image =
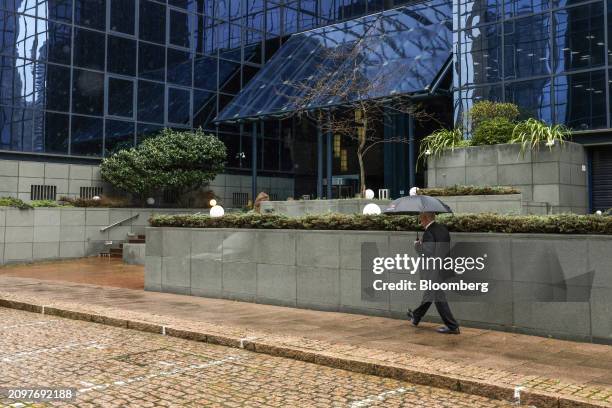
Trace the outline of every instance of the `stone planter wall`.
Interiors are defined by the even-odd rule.
[[[488,146],[476,146],[460,148],[444,153],[440,158],[428,158],[427,187],[442,187],[456,185],[502,185],[520,188],[526,206],[531,206],[535,203],[546,203],[552,213],[569,212],[586,213],[588,205],[587,176],[586,168],[587,160],[585,149],[579,144],[568,142],[561,147],[557,145],[551,150],[543,146],[537,151],[528,151],[525,155],[521,154],[519,145],[507,144]]]
[[[412,292],[393,292],[376,301],[363,301],[361,295],[361,244],[372,241],[381,252],[414,254],[412,247],[415,232],[387,232],[161,228],[147,228],[145,286],[148,290],[306,308],[404,318],[407,307],[418,305],[421,294]],[[595,236],[536,234],[452,233],[453,242],[487,242],[496,260],[490,269],[500,278],[513,281],[512,302],[499,304],[467,303],[452,303],[452,310],[465,325],[579,340],[612,343],[612,236]],[[593,270],[595,274],[590,301],[574,302],[523,302],[525,291],[538,289],[547,279],[541,267],[541,253],[548,250],[556,252],[564,278],[570,278]],[[402,280],[403,273],[390,272],[389,280]],[[433,307],[428,318],[435,320],[437,316]]]
[[[0,264],[72,258],[96,255],[105,249],[107,241],[113,241],[113,245],[126,241],[128,233],[144,234],[149,218],[153,213],[162,214],[172,214],[190,212],[197,210],[136,208],[37,208],[24,210],[4,207],[0,209]],[[100,232],[101,228],[136,214],[140,214],[137,218],[114,227],[104,232]]]
[[[450,196],[438,197],[444,202],[456,213],[489,213],[512,214],[547,214],[549,206],[545,203],[526,203],[522,198],[522,194],[509,194],[505,195],[480,195]],[[370,200],[347,199],[343,200],[314,200],[292,201],[271,201],[263,202],[261,207],[263,213],[280,214],[290,216],[302,216],[308,214],[315,214],[338,213],[349,214],[362,213],[363,209],[367,204],[372,202],[377,204],[383,209],[387,207],[391,201],[385,200]]]

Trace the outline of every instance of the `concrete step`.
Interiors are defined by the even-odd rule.
[[[145,239],[143,239],[137,238],[139,239],[133,238],[135,239],[130,239],[129,238],[128,243],[145,243]]]

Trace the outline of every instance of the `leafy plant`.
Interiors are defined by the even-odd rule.
[[[474,131],[471,142],[472,145],[490,145],[506,143],[512,139],[515,124],[504,118],[500,117],[483,121]]]
[[[454,186],[435,188],[428,188],[420,189],[417,191],[419,195],[440,196],[474,195],[496,195],[517,194],[521,191],[513,187],[503,186],[472,186],[456,185]]]
[[[34,200],[30,202],[30,205],[35,208],[40,207],[58,207],[65,206],[53,200]]]
[[[101,165],[101,174],[103,179],[122,190],[136,194],[142,198],[151,192],[167,189],[180,193],[186,191],[194,190],[212,180],[219,172],[223,170],[226,157],[226,147],[216,136],[204,134],[201,129],[190,131],[178,131],[170,129],[163,129],[158,136],[144,140],[138,147],[120,151],[103,161]]]
[[[448,149],[454,150],[456,148],[468,146],[471,142],[463,138],[463,131],[459,128],[452,129],[440,129],[425,137],[421,142],[418,160],[424,160],[428,157],[439,157],[442,153],[444,151]]]
[[[129,199],[121,198],[110,198],[105,196],[101,196],[99,200],[96,200],[88,198],[83,198],[61,197],[60,200],[63,204],[63,205],[77,207],[94,207],[115,208],[119,208],[130,207]]]
[[[524,154],[527,149],[537,150],[543,142],[550,150],[556,143],[561,144],[572,135],[567,127],[558,124],[551,126],[542,121],[533,118],[517,123],[514,129],[510,143],[517,143],[521,145],[521,153]]]
[[[490,101],[482,101],[475,103],[468,113],[472,124],[472,130],[475,131],[483,122],[497,119],[505,119],[509,122],[516,121],[520,114],[519,107],[512,103],[502,103]]]
[[[29,209],[34,208],[29,204],[20,199],[12,197],[0,197],[0,207],[15,207],[21,209]]]
[[[416,216],[359,215],[333,214],[292,217],[282,215],[249,213],[245,214],[232,213],[218,218],[213,218],[207,215],[160,215],[151,217],[150,224],[155,227],[220,228],[280,229],[330,230],[391,231],[416,231],[421,229]],[[445,214],[438,217],[438,221],[446,226],[450,231],[459,232],[537,233],[576,234],[612,234],[612,217],[605,217],[594,215],[583,215],[567,214],[540,216],[510,215],[483,213],[481,214]]]

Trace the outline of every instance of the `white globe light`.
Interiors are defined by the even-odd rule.
[[[152,205],[155,204],[155,199],[152,197],[148,197],[146,201],[148,205]]]
[[[93,195],[92,200],[97,201],[98,201],[102,198],[101,197],[96,195],[97,196],[94,196]]]
[[[373,203],[368,203],[363,209],[363,214],[366,215],[377,215],[381,214],[381,209],[377,204]]]
[[[374,191],[370,189],[367,189],[365,192],[365,198],[368,199],[373,199],[375,195]]]
[[[602,215],[602,211],[601,210],[597,210],[595,213],[596,215],[601,216]]]
[[[224,214],[224,208],[218,205],[214,205],[210,210],[210,216],[213,217],[222,217]]]
[[[419,188],[417,187],[412,187],[409,191],[409,195],[412,196],[416,196],[418,193]]]
[[[211,199],[209,203],[211,207],[213,207],[217,205],[217,201],[215,199]]]

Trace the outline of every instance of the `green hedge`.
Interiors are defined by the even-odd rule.
[[[482,186],[456,185],[454,186],[435,188],[427,188],[419,189],[418,193],[422,195],[437,196],[446,196],[469,195],[496,195],[519,194],[520,190],[512,187],[502,186]]]
[[[404,216],[382,215],[375,216],[335,214],[325,215],[311,215],[300,217],[292,217],[270,214],[228,214],[219,218],[212,218],[206,215],[160,215],[151,217],[150,224],[156,227],[223,228],[280,229],[333,230],[394,231],[417,231],[421,229],[416,216]],[[450,231],[459,232],[537,233],[580,234],[612,234],[612,217],[592,215],[578,215],[568,214],[545,216],[530,216],[487,214],[445,214],[438,217],[439,222],[445,224]]]

